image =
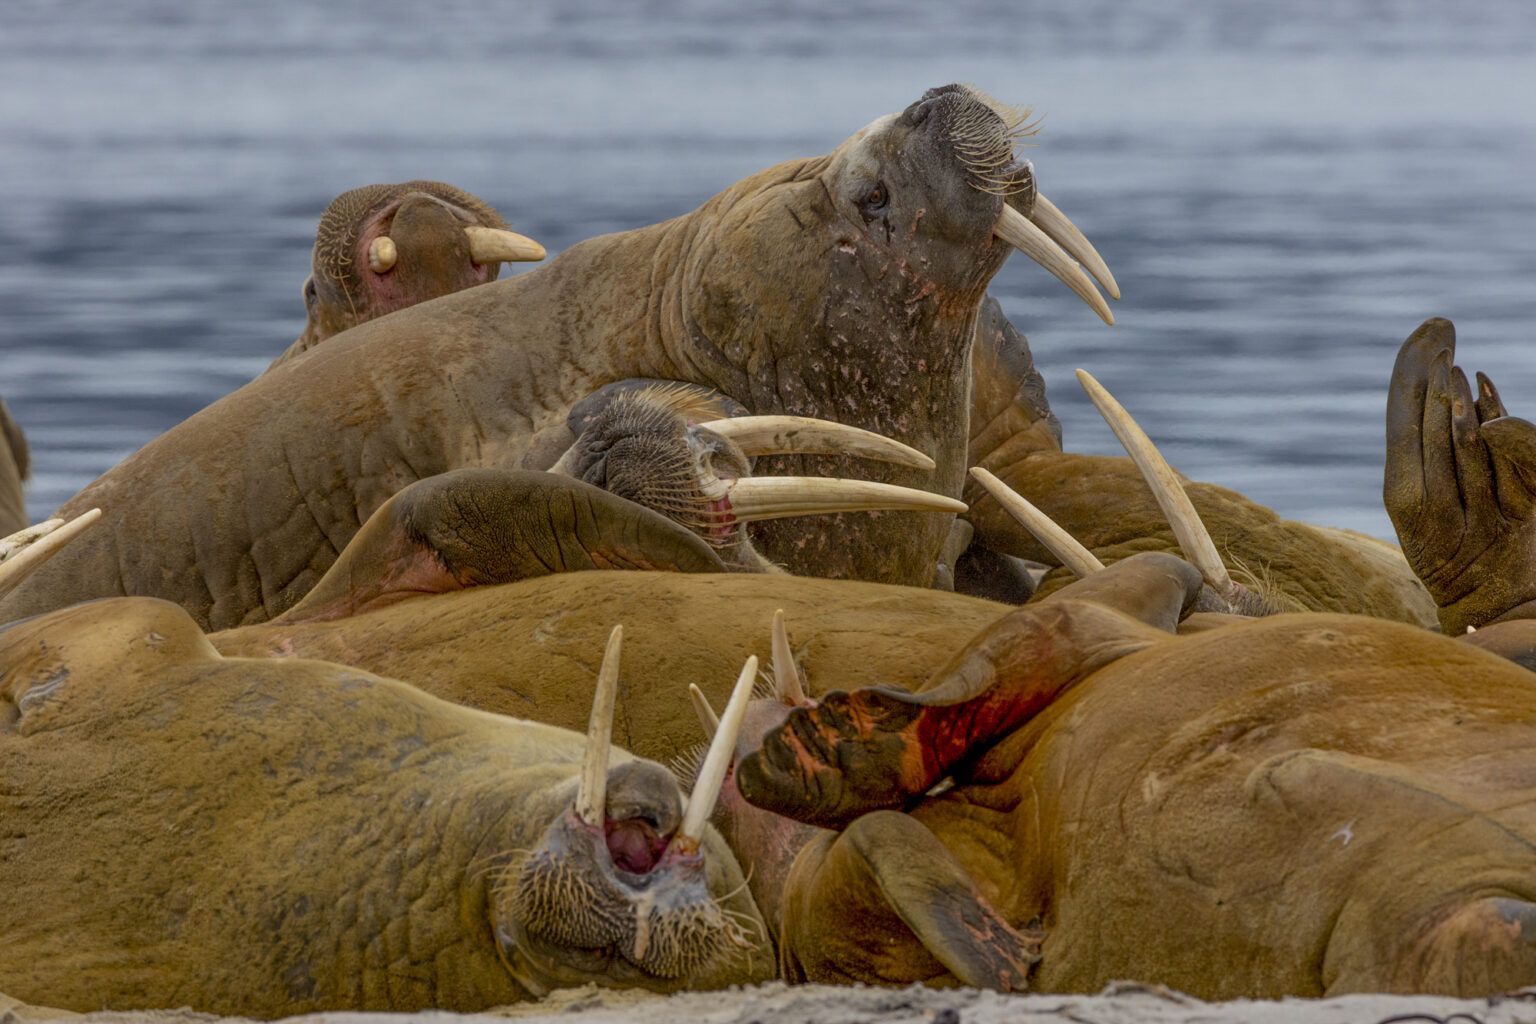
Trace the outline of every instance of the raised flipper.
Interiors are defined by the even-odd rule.
[[[1436,317],[1423,323],[1403,344],[1394,366],[1388,401],[1384,501],[1406,558],[1435,601],[1442,630],[1452,636],[1500,619],[1536,616],[1536,425],[1507,416],[1496,389],[1479,373],[1476,398],[1464,373],[1455,364],[1455,332],[1451,322]]]
[[[760,748],[742,759],[736,780],[741,794],[753,804],[810,824],[837,828],[874,809],[903,807],[917,799],[969,759],[979,758],[991,745],[1020,727],[1074,682],[1118,658],[1168,638],[1166,634],[1100,604],[1064,599],[1013,611],[985,630],[933,677],[934,683],[917,694],[875,687],[827,694],[818,706],[791,710],[783,725],[767,733]],[[1151,585],[1168,591],[1175,607],[1185,596],[1161,578]]]
[[[397,493],[368,519],[321,581],[279,620],[286,622],[321,621],[345,617],[412,597],[553,574],[592,569],[646,569],[691,572],[722,572],[725,566],[706,543],[686,529],[638,505],[580,481],[544,472],[467,468],[423,480]]]
[[[802,851],[790,873],[780,943],[780,972],[789,981],[907,984],[917,981],[942,983],[947,974],[954,984],[1004,991],[1024,991],[1032,965],[1038,962],[1042,935],[1017,932],[992,908],[954,855],[919,821],[901,813],[878,811],[859,818],[840,834],[821,836]]]

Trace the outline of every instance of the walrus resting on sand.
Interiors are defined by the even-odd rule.
[[[338,195],[325,210],[318,225],[310,275],[301,288],[308,321],[302,334],[272,365],[277,366],[351,327],[405,307],[496,279],[502,261],[542,261],[545,249],[533,240],[506,230],[506,223],[491,206],[470,193],[439,181],[413,181],[400,184],[364,186]]]
[[[0,629],[0,861],[10,896],[0,903],[0,989],[20,999],[81,1010],[188,1006],[213,1013],[271,1017],[323,1010],[481,1009],[588,982],[664,990],[764,980],[772,975],[772,950],[733,858],[702,818],[714,801],[699,789],[688,807],[667,769],[617,752],[606,767],[618,664],[606,661],[589,744],[579,734],[450,705],[402,683],[322,662],[221,658],[182,609],[161,600],[135,598],[94,602]]]
[[[1013,153],[1022,118],[962,86],[945,86],[858,132],[829,155],[782,163],[738,183],[682,218],[573,245],[550,263],[515,278],[466,289],[353,328],[290,364],[278,367],[170,430],[93,483],[60,511],[67,518],[86,506],[103,508],[102,527],[50,564],[0,609],[3,620],[95,597],[133,592],[175,600],[211,629],[267,618],[290,608],[319,577],[369,514],[406,485],[453,468],[548,468],[574,440],[566,418],[573,405],[605,385],[631,377],[688,382],[715,389],[753,412],[815,416],[892,436],[933,459],[933,471],[892,464],[869,467],[812,455],[818,475],[855,476],[958,496],[965,468],[973,330],[985,287],[1016,246],[1063,278],[1107,317],[1107,306],[1073,257],[1099,264],[1086,240],[1036,191],[1033,168]],[[927,586],[953,519],[951,512],[897,512],[759,525],[754,539],[764,558],[798,572]],[[793,472],[776,456],[759,473]]]
[[[1407,625],[1341,614],[1282,614],[1175,638],[1146,622],[1176,618],[1200,589],[1199,575],[1186,565],[1107,590],[1116,607],[1072,597],[1072,587],[995,622],[917,695],[880,687],[827,695],[816,705],[776,706],[776,719],[742,730],[763,740],[741,760],[733,782],[748,802],[827,831],[755,822],[760,861],[742,863],[755,883],[782,893],[767,914],[779,937],[781,969],[789,980],[956,983],[1057,992],[1092,992],[1125,977],[1210,999],[1382,991],[1489,995],[1536,982],[1536,760],[1531,728],[1536,674],[1472,646]],[[728,835],[764,814],[728,794],[721,807]],[[1082,582],[1103,581],[1133,564],[1128,559]],[[767,838],[791,836],[788,856]],[[954,914],[923,912],[942,898]]]

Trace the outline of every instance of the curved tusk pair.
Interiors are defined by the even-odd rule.
[[[783,609],[777,609],[773,617],[771,631],[772,664],[774,680],[773,697],[786,705],[797,706],[810,703],[804,689],[803,676],[796,662],[788,637]],[[713,739],[719,728],[720,719],[711,706],[707,697],[697,685],[689,684],[690,699],[707,738]]]
[[[928,456],[898,441],[868,430],[817,418],[787,415],[752,415],[708,421],[698,425],[731,441],[748,456],[775,454],[808,454],[841,455],[879,460],[926,470],[934,470],[935,464]]]
[[[537,261],[544,259],[546,254],[544,247],[532,239],[509,231],[478,226],[464,227],[469,243],[471,259],[474,264]],[[392,269],[399,260],[397,244],[388,235],[380,235],[370,244],[368,255],[369,266],[375,273],[382,274]]]
[[[69,521],[54,519],[23,529],[0,540],[0,598],[15,589],[35,570],[101,517],[101,509],[93,508]]]
[[[963,513],[968,509],[964,502],[926,491],[872,481],[809,477],[743,477],[724,483],[722,496],[730,502],[730,513],[737,521],[746,522],[798,516],[874,510],[909,510]]]
[[[1114,324],[1114,319],[1105,300],[1079,262],[1086,265],[1113,298],[1119,299],[1120,292],[1116,282],[1096,250],[1064,214],[1042,195],[1036,195],[1033,221],[1005,203],[993,230],[996,235],[1042,266],[1065,284],[1094,310],[1106,324]]]

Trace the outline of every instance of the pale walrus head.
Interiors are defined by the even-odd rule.
[[[758,471],[773,474],[856,476],[959,496],[965,467],[973,329],[988,282],[1017,247],[1070,283],[1108,320],[1107,307],[1073,258],[1101,267],[1090,245],[1037,191],[1033,167],[1014,152],[1023,119],[967,87],[952,85],[930,91],[903,112],[877,119],[827,156],[783,164],[739,183],[694,214],[692,241],[683,257],[684,303],[680,332],[691,339],[687,362],[754,413],[789,413],[837,420],[892,437],[934,458],[934,471],[775,459]],[[927,585],[951,518],[940,512],[894,512],[872,519],[842,515],[805,525],[756,524],[752,532],[764,556],[797,572]],[[1118,294],[1106,269],[1104,287]]]

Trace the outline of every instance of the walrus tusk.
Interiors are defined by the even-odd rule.
[[[695,853],[719,795],[725,774],[735,753],[735,745],[757,674],[758,658],[751,654],[746,660],[699,772],[682,822],[668,846],[684,854]]]
[[[1114,319],[1106,302],[1086,273],[1048,234],[1016,210],[1005,204],[994,228],[994,233],[1046,269],[1069,287],[1092,308],[1106,324],[1113,325]]]
[[[1081,579],[1105,568],[1100,560],[1043,512],[986,469],[972,466],[970,473],[993,498],[1065,566]]]
[[[1151,489],[1187,560],[1200,570],[1207,583],[1224,599],[1230,599],[1234,586],[1209,534],[1174,472],[1144,432],[1117,401],[1085,370],[1077,369],[1077,379],[1141,473]]]
[[[772,660],[775,683],[775,696],[785,704],[798,705],[807,703],[807,698],[802,685],[800,673],[791,648],[785,624],[785,617],[782,609],[777,609],[773,615],[771,633]]]
[[[697,685],[689,683],[689,693],[694,709],[707,739],[712,740],[719,728],[719,718],[710,704],[707,697]]]
[[[1094,247],[1075,225],[1048,199],[1037,192],[1033,202],[1031,222],[1038,226],[1071,257],[1080,263],[1100,283],[1112,299],[1119,300],[1121,295],[1118,285],[1105,263]]]
[[[772,454],[811,454],[846,455],[896,463],[926,470],[933,470],[936,464],[926,455],[898,441],[864,429],[810,417],[783,415],[760,415],[713,420],[698,425],[734,442],[748,456]]]
[[[615,706],[623,626],[617,624],[610,633],[600,669],[589,722],[587,743],[575,806],[576,811],[581,820],[590,826],[602,828],[605,822],[607,768]]]
[[[5,559],[0,565],[0,597],[18,586],[34,571],[102,516],[100,508],[92,508],[69,521],[51,520],[25,529],[0,540],[0,556]]]
[[[968,509],[963,502],[930,492],[872,481],[808,477],[742,477],[725,485],[725,496],[730,504],[730,513],[739,521],[754,521],[788,517],[865,510],[925,510],[962,513]]]
[[[472,261],[477,264],[501,262],[523,262],[544,260],[547,251],[541,244],[530,238],[510,231],[479,226],[470,226],[463,229],[469,241]]]
[[[375,239],[370,245],[368,254],[369,266],[375,273],[382,274],[393,268],[398,259],[397,246],[390,237],[381,235]]]

